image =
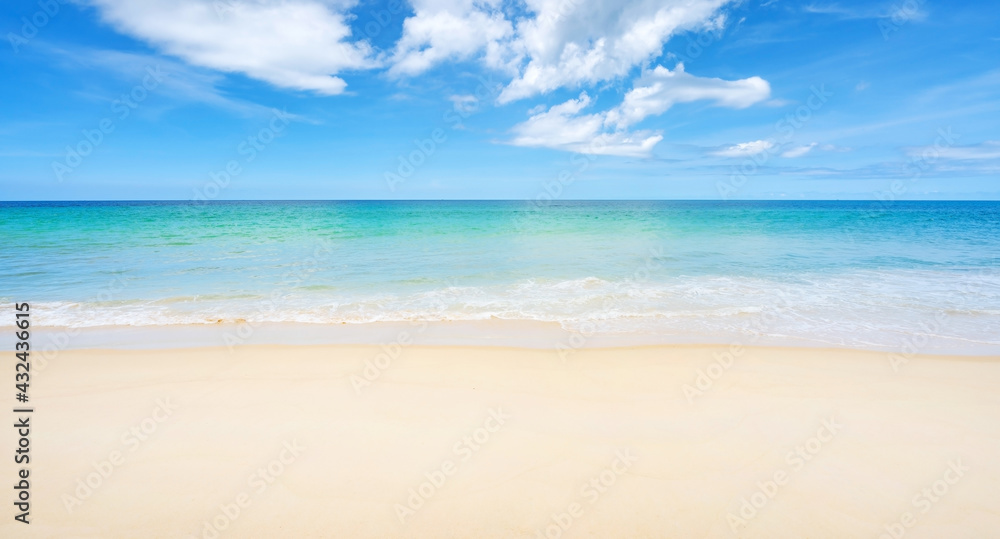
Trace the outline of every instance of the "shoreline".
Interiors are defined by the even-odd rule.
[[[896,346],[881,345],[861,346],[857,344],[787,336],[718,332],[681,335],[659,335],[647,332],[623,333],[602,332],[584,333],[565,329],[557,322],[494,319],[478,321],[381,322],[332,324],[308,323],[236,323],[130,326],[95,326],[80,328],[33,326],[33,347],[47,357],[65,350],[84,349],[112,349],[137,350],[268,345],[300,346],[321,345],[378,345],[409,340],[418,345],[437,346],[477,346],[564,350],[620,348],[643,346],[745,346],[812,349],[832,349],[902,355],[906,357],[922,355],[1000,356],[1000,344],[949,338],[950,345],[928,341],[922,333],[902,336]],[[0,333],[0,349],[11,349],[15,340],[12,331]]]
[[[378,537],[525,537],[646,536],[669,537],[878,537],[910,512],[917,522],[905,537],[980,537],[1000,524],[1000,357],[916,356],[894,370],[883,353],[844,350],[680,345],[580,350],[564,360],[553,350],[473,346],[407,346],[395,351],[376,346],[337,345],[257,346],[140,350],[65,350],[31,378],[36,424],[32,432],[33,525],[1,523],[0,534],[30,537],[239,537],[268,535]],[[912,500],[940,480],[944,490],[925,514]],[[14,464],[3,461],[0,472],[10,477]]]

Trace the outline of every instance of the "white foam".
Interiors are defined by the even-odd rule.
[[[741,338],[814,342],[866,348],[901,349],[919,344],[925,352],[964,346],[999,347],[1000,275],[983,273],[965,280],[956,272],[925,270],[891,271],[863,271],[846,274],[808,274],[782,280],[731,276],[680,276],[658,281],[627,280],[613,281],[592,276],[570,280],[530,279],[507,285],[441,287],[405,293],[384,291],[372,293],[293,289],[274,303],[265,296],[207,296],[97,302],[47,302],[32,305],[36,323],[56,327],[149,326],[226,323],[231,322],[335,324],[361,324],[378,322],[515,320],[555,322],[567,330],[614,334],[640,334],[664,336],[721,335],[728,339]]]

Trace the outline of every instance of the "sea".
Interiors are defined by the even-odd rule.
[[[625,341],[727,343],[844,347],[917,353],[1000,354],[1000,202],[814,201],[191,201],[185,202],[0,202],[0,304],[11,306],[9,316],[0,315],[0,328],[13,327],[13,302],[30,302],[34,324],[60,328],[103,328],[277,323],[356,327],[387,322],[543,321],[581,335],[617,336]]]

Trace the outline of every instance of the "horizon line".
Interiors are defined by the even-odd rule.
[[[1000,202],[1000,199],[898,199],[894,200],[837,198],[838,199],[804,199],[788,198],[766,199],[619,199],[474,199],[454,198],[456,199],[231,199],[209,200],[179,199],[88,199],[66,200],[0,200],[0,205],[32,203],[184,203],[202,205],[257,202],[396,202],[400,203],[411,202],[512,202],[535,203],[547,205],[563,202],[706,202],[729,203],[752,202],[783,202],[790,203],[813,202],[866,202],[890,205],[897,203],[973,202]]]

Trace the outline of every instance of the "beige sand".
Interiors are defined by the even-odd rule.
[[[364,369],[380,350],[361,346],[252,346],[238,350],[66,351],[33,373],[31,526],[13,522],[8,501],[0,537],[880,537],[995,537],[1000,535],[1000,358],[914,357],[894,371],[887,354],[836,350],[749,348],[729,361],[715,358],[726,347],[682,346],[575,351],[563,359],[553,351],[465,347],[412,347],[403,349],[385,370]],[[16,470],[7,453],[15,442],[13,428],[0,429],[2,483],[12,484]]]

